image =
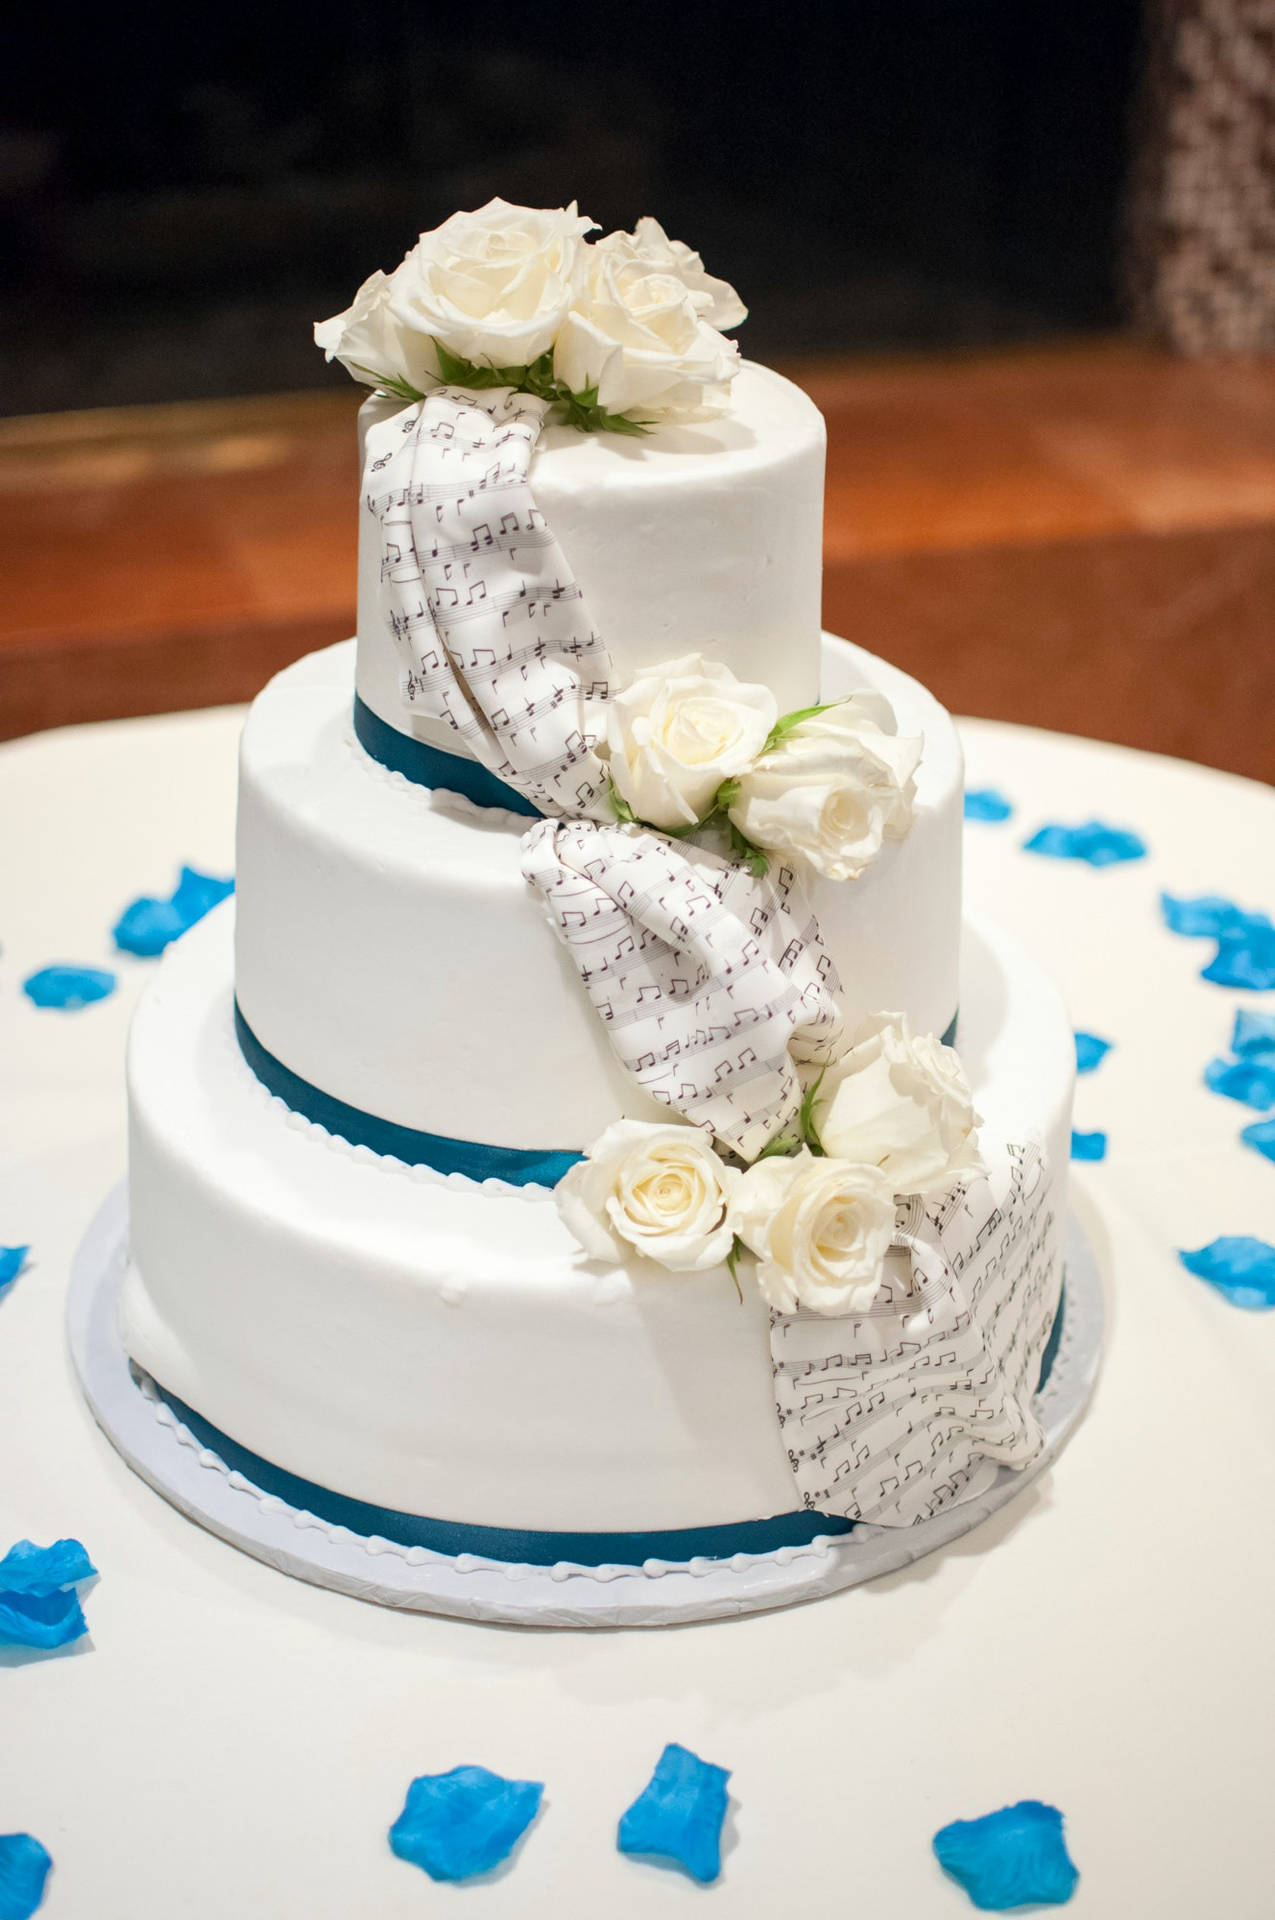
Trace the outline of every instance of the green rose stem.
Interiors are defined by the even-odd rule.
[[[479,365],[452,353],[435,339],[442,384],[468,387],[476,391],[507,387],[530,394],[563,409],[565,424],[583,432],[610,432],[632,436],[646,434],[655,422],[608,411],[599,405],[596,385],[574,393],[554,378],[552,350],[548,350],[531,363],[505,367]],[[376,386],[393,397],[412,403],[427,397],[401,377],[385,375],[362,365],[357,370],[370,378]]]

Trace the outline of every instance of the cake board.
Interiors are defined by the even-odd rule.
[[[125,1354],[116,1325],[119,1295],[127,1264],[128,1230],[126,1187],[122,1182],[105,1201],[86,1233],[73,1262],[67,1309],[68,1335],[77,1373],[95,1420],[133,1471],[187,1517],[241,1550],[291,1576],[385,1606],[487,1622],[540,1627],[627,1627],[669,1625],[724,1618],[811,1600],[900,1569],[963,1536],[1018,1494],[1056,1457],[1082,1417],[1099,1369],[1104,1318],[1102,1284],[1092,1250],[1073,1215],[1067,1223],[1064,1322],[1053,1366],[1036,1404],[1046,1440],[1040,1456],[1024,1470],[1001,1469],[987,1492],[905,1529],[862,1526],[842,1537],[817,1536],[809,1545],[676,1564],[649,1560],[640,1566],[514,1565],[468,1555],[452,1557],[352,1532],[263,1493],[192,1435]]]

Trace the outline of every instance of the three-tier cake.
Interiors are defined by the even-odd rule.
[[[991,925],[961,916],[962,759],[951,718],[919,684],[820,627],[824,422],[801,390],[737,355],[721,330],[743,316],[732,292],[654,224],[592,242],[575,211],[536,213],[499,204],[448,223],[318,335],[374,391],[362,409],[358,635],[280,673],[251,706],[241,750],[236,895],[172,949],[138,1008],[130,1049],[130,1260],[120,1318],[126,1352],[178,1421],[270,1492],[350,1530],[431,1554],[537,1566],[678,1565],[921,1522],[970,1500],[1041,1454],[1036,1398],[1057,1331],[1074,1047],[1055,990]]]

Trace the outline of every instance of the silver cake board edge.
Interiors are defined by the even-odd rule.
[[[1068,1219],[1065,1249],[1066,1295],[1063,1333],[1050,1377],[1036,1404],[1046,1438],[1041,1455],[1025,1470],[1001,1469],[987,1492],[907,1528],[859,1527],[851,1534],[760,1554],[678,1564],[650,1561],[639,1567],[518,1566],[465,1555],[456,1558],[358,1535],[263,1494],[196,1440],[131,1367],[118,1333],[118,1302],[128,1258],[127,1190],[121,1181],[94,1217],[73,1260],[67,1308],[68,1337],[80,1383],[97,1423],[132,1470],[183,1514],[231,1545],[298,1579],[393,1608],[524,1627],[646,1627],[716,1620],[812,1600],[906,1567],[969,1532],[1017,1495],[1055,1459],[1083,1415],[1099,1369],[1104,1319],[1102,1283],[1091,1247],[1073,1215]]]

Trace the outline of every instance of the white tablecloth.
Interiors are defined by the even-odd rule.
[[[1252,1112],[1203,1089],[1204,1062],[1225,1049],[1235,1006],[1275,1004],[1199,981],[1210,947],[1164,931],[1155,895],[1220,891],[1251,907],[1275,908],[1275,793],[1173,761],[1022,729],[966,722],[970,786],[1000,786],[1018,808],[1008,824],[969,826],[967,889],[1057,972],[1079,1025],[1117,1043],[1077,1093],[1077,1126],[1109,1133],[1107,1162],[1073,1169],[1075,1202],[1102,1261],[1110,1296],[1108,1352],[1093,1408],[1057,1467],[973,1535],[906,1572],[803,1609],[686,1630],[594,1634],[519,1632],[391,1613],[287,1580],[186,1523],[126,1471],[81,1404],[63,1344],[62,1301],[72,1249],[126,1156],[122,1058],[127,1015],[151,965],[111,954],[108,928],[131,896],[169,891],[179,862],[230,871],[238,712],[221,711],[68,730],[0,749],[0,1243],[32,1242],[32,1264],[0,1301],[0,1549],[19,1536],[83,1538],[102,1573],[87,1600],[92,1639],[57,1657],[0,1652],[0,1831],[30,1830],[55,1858],[44,1911],[81,1920],[227,1920],[228,1915],[397,1920],[465,1899],[494,1919],[561,1912],[642,1920],[706,1900],[733,1916],[813,1912],[924,1920],[973,1911],[929,1852],[938,1826],[1032,1796],[1060,1806],[1080,1875],[1077,1916],[1257,1919],[1275,1908],[1267,1833],[1275,1737],[1269,1641],[1275,1590],[1275,1317],[1237,1311],[1179,1266],[1174,1251],[1240,1232],[1275,1240],[1275,1167],[1237,1141]],[[384,1839],[412,1776],[470,1761],[547,1784],[546,1808],[509,1871],[456,1897],[393,1857]],[[614,1824],[669,1739],[734,1770],[724,1874],[707,1894],[673,1872],[617,1855]],[[1036,824],[1097,816],[1143,833],[1151,858],[1099,872],[1019,851]],[[57,959],[115,967],[120,991],[78,1014],[36,1010],[19,989],[27,972]]]

